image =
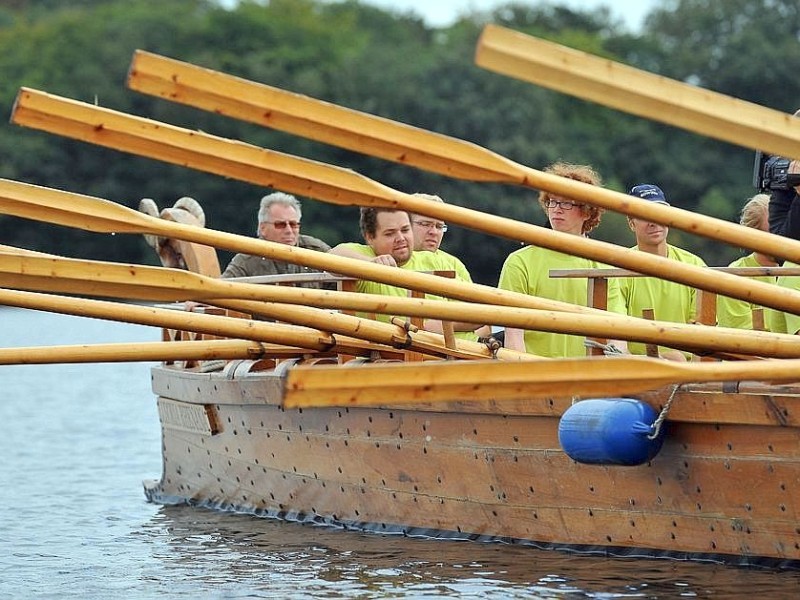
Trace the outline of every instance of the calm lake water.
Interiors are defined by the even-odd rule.
[[[183,507],[164,507],[146,503],[140,481],[159,477],[161,469],[159,427],[147,364],[108,365],[0,366],[0,453],[0,598],[449,598],[771,598],[800,598],[800,574],[661,560],[596,558],[511,546],[369,535]],[[0,347],[158,340],[160,332],[151,328],[0,307]]]

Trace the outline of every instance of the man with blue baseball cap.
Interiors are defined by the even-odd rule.
[[[694,322],[696,314],[696,290],[681,284],[653,277],[629,277],[620,279],[620,290],[630,316],[642,317],[643,309],[653,309],[655,320],[685,323]],[[632,249],[657,255],[681,262],[698,266],[706,266],[705,262],[696,255],[667,243],[667,238],[669,231],[668,227],[636,217],[628,217],[629,226],[636,236],[636,246]],[[637,184],[630,189],[629,195],[654,203],[669,205],[665,195],[661,188],[652,184]],[[674,360],[687,360],[687,355],[672,349],[659,347],[659,356]],[[640,343],[628,342],[628,350],[634,354],[646,354],[645,346]]]
[[[642,199],[658,203],[669,205],[663,192],[660,187],[652,184],[639,184],[630,189],[629,195],[638,197]]]

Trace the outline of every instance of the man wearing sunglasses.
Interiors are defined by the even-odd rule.
[[[325,252],[331,249],[329,245],[317,238],[300,233],[302,212],[299,201],[292,195],[280,192],[276,192],[262,197],[258,214],[257,236],[262,239],[277,243]],[[253,255],[236,254],[220,277],[224,278],[307,273],[313,270],[302,266]],[[320,288],[320,284],[312,282],[297,284],[303,287]]]

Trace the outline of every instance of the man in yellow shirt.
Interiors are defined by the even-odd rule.
[[[448,229],[447,224],[440,220],[421,215],[411,214],[410,216],[414,240],[414,252],[426,251],[423,256],[430,252],[435,259],[435,267],[427,270],[442,270],[453,271],[457,280],[472,283],[471,275],[462,261],[457,257],[441,249],[443,238]],[[456,330],[456,337],[473,341],[479,337],[488,337],[491,333],[491,328],[487,325],[480,325],[471,330],[465,331]],[[437,202],[444,203],[443,199],[435,195],[420,193],[415,193],[414,196]]]
[[[717,300],[717,322],[718,326],[744,329],[753,329],[753,311],[759,306],[746,301],[718,295]],[[740,220],[741,225],[769,232],[768,215],[770,198],[768,194],[761,193],[754,196],[745,204],[742,210]],[[730,263],[728,267],[774,267],[778,264],[773,257],[757,252],[753,252]],[[764,315],[768,330],[774,311],[765,308]],[[776,276],[760,276],[753,279],[771,283],[776,283]]]
[[[551,269],[591,269],[608,267],[595,261],[536,246],[526,246],[507,256],[501,271],[498,288],[584,306],[588,304],[588,281],[584,278],[551,279],[549,273]],[[507,348],[553,358],[586,356],[585,337],[541,331],[506,328],[504,344]],[[539,196],[539,204],[546,213],[553,230],[570,235],[585,236],[599,224],[603,209],[561,197],[542,191]],[[600,177],[592,167],[559,162],[544,169],[549,173],[595,185],[601,185]],[[610,279],[608,286],[608,309],[615,312],[622,312],[617,279]]]
[[[653,277],[626,277],[620,279],[620,290],[628,315],[642,317],[643,309],[653,309],[655,320],[684,323],[692,323],[696,318],[696,289],[681,284]],[[636,238],[636,245],[632,249],[657,255],[688,264],[706,267],[705,261],[693,254],[667,243],[668,227],[642,219],[629,217],[628,223]],[[639,184],[630,189],[630,195],[652,202],[668,205],[664,192],[658,186],[651,184]],[[683,352],[659,346],[659,355],[664,358],[681,361],[689,358]],[[646,354],[644,344],[629,341],[628,350],[634,354]]]
[[[770,330],[775,333],[780,333],[796,335],[800,333],[800,315],[769,309],[767,317],[767,323]],[[782,275],[777,278],[777,285],[789,289],[796,291],[800,291],[800,276]],[[785,261],[782,266],[789,268],[798,268],[800,265],[789,261]]]
[[[414,251],[414,237],[410,218],[407,212],[393,209],[368,207],[360,210],[360,229],[366,244],[354,243],[344,243],[338,245],[329,251],[336,255],[370,261],[411,271],[442,271],[451,270],[452,266],[446,259],[426,250]],[[398,286],[364,280],[359,280],[356,285],[356,292],[404,297],[410,295],[408,290]],[[456,332],[467,332],[469,336],[462,336],[474,341],[477,337],[474,332],[478,325],[468,323],[454,322],[453,327]],[[425,321],[425,330],[442,333],[441,321],[429,319]],[[376,319],[387,322],[392,318],[387,315],[377,315]],[[429,299],[442,299],[438,296],[426,295]]]

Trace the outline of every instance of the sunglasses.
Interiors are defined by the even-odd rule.
[[[283,221],[266,221],[273,225],[277,229],[281,230],[287,227],[291,227],[294,231],[300,228],[300,221],[291,221],[285,220]]]

